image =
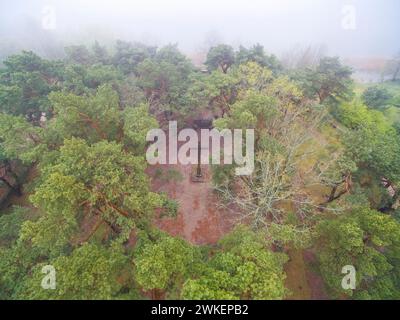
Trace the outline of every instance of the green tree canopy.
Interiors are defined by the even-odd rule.
[[[261,234],[254,233],[245,227],[239,227],[221,240],[218,247],[214,254],[203,268],[202,272],[193,278],[186,281],[182,291],[182,298],[188,299],[283,299],[288,292],[284,285],[285,275],[283,271],[283,264],[287,261],[287,257],[283,254],[277,253],[273,253],[269,248],[267,243]]]
[[[317,243],[318,249],[318,257],[323,278],[330,290],[336,294],[354,295],[355,298],[383,299],[399,299],[400,295],[398,277],[400,234],[400,230],[398,222],[388,215],[367,208],[365,209],[359,208],[350,213],[331,220],[322,221],[318,226],[319,238]],[[355,291],[342,289],[341,282],[344,275],[340,272],[345,265],[353,265],[356,270],[356,287]]]
[[[156,194],[149,191],[148,178],[144,171],[146,165],[143,157],[135,157],[125,152],[120,145],[114,142],[102,141],[89,146],[84,140],[73,138],[65,141],[60,150],[58,156],[53,162],[42,168],[42,174],[41,181],[31,198],[32,203],[44,211],[44,215],[40,217],[38,221],[24,224],[22,232],[24,239],[30,239],[32,243],[42,248],[58,251],[63,249],[67,243],[73,242],[73,236],[77,235],[80,217],[94,215],[99,223],[105,223],[111,230],[113,237],[121,236],[123,241],[127,239],[132,228],[142,226],[152,215],[154,209],[162,205],[160,197]],[[94,229],[87,234],[91,235],[99,225],[95,225]]]
[[[9,56],[3,63],[5,67],[0,70],[0,111],[15,115],[20,115],[24,116],[31,122],[38,122],[42,112],[49,112],[50,104],[46,96],[51,92],[58,89],[61,76],[61,68],[59,62],[51,62],[43,59],[32,52],[24,51],[21,54]]]
[[[373,86],[368,88],[363,92],[362,97],[363,102],[369,107],[375,109],[384,109],[388,107],[393,97],[389,91],[385,88],[381,88],[377,86]]]
[[[92,300],[116,298],[122,286],[118,281],[118,277],[122,271],[122,267],[126,259],[118,250],[112,252],[103,247],[91,244],[85,244],[75,250],[68,256],[61,256],[47,262],[36,265],[33,269],[31,277],[26,280],[18,298],[23,299],[60,299],[64,300],[77,299]],[[56,289],[44,289],[40,286],[45,275],[41,272],[43,265],[50,265],[54,267],[56,274]]]
[[[235,56],[233,48],[230,46],[225,44],[221,44],[214,47],[211,47],[207,55],[207,58],[205,63],[208,67],[210,71],[220,68],[223,73],[227,73],[227,72],[231,65],[233,65],[235,61]]]
[[[153,290],[153,292],[169,290],[169,292],[179,290],[185,280],[191,272],[198,259],[198,255],[195,248],[185,241],[181,239],[172,237],[162,233],[158,236],[156,241],[149,241],[138,249],[138,253],[134,259],[136,280],[144,290]]]
[[[342,65],[338,57],[326,57],[321,59],[319,65],[314,69],[299,70],[294,78],[299,82],[305,93],[308,97],[312,98],[316,97],[320,103],[324,103],[327,99],[332,102],[336,102],[341,99],[349,99],[352,95],[351,87],[352,83],[351,77],[352,71],[347,67]]]

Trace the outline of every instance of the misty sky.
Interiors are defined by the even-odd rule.
[[[41,45],[45,46],[49,39],[65,44],[76,42],[89,42],[97,38],[100,42],[118,39],[142,41],[151,44],[163,45],[169,43],[178,43],[180,48],[186,52],[193,52],[215,42],[225,42],[233,45],[261,43],[268,52],[279,54],[288,50],[296,44],[307,45],[326,45],[329,54],[337,54],[345,57],[360,56],[391,56],[400,50],[400,0],[229,0],[203,0],[199,1],[181,0],[150,0],[142,1],[114,0],[110,1],[92,0],[24,0],[0,0],[0,44],[2,48],[14,45],[18,48]],[[343,23],[348,23],[346,11],[349,5],[355,7],[355,26],[350,18],[350,29],[343,28]],[[54,24],[43,29],[43,19],[54,11]]]

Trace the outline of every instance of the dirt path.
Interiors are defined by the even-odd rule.
[[[163,191],[178,202],[179,206],[178,214],[176,218],[162,218],[156,220],[156,224],[163,230],[175,236],[181,236],[185,239],[195,244],[215,244],[221,237],[221,236],[230,230],[232,223],[229,214],[217,208],[217,200],[213,191],[209,169],[207,165],[202,165],[202,171],[205,176],[205,182],[193,182],[191,178],[192,173],[195,169],[193,165],[162,165],[151,168],[153,178],[154,177],[154,171],[163,172],[153,179],[152,184],[153,191]],[[180,175],[180,179],[171,180],[167,181],[164,177],[172,170]]]
[[[290,300],[303,300],[311,298],[311,289],[307,280],[307,274],[306,269],[307,267],[303,258],[302,250],[290,250],[288,253],[290,260],[286,264],[284,269],[287,277],[285,283],[287,288],[291,291],[291,295],[287,297]]]
[[[305,268],[308,283],[310,287],[311,291],[311,295],[310,299],[317,300],[326,300],[330,298],[326,292],[324,283],[322,277],[313,270],[313,267],[316,263],[316,258],[313,252],[309,250],[305,250],[303,253],[303,258],[306,265],[306,270]]]
[[[287,287],[291,290],[291,295],[286,298],[292,300],[326,300],[330,298],[326,293],[323,280],[319,274],[312,269],[316,262],[314,253],[309,250],[294,250],[294,249],[287,252],[290,258],[289,262],[285,266],[285,270],[287,277],[285,282]]]

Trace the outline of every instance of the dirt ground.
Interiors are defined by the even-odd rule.
[[[310,250],[290,250],[289,253],[290,261],[285,266],[285,271],[287,276],[286,283],[287,288],[291,291],[291,295],[287,298],[290,300],[327,300],[329,298],[325,291],[324,284],[322,278],[313,270],[312,266],[315,262],[315,256]]]
[[[157,219],[155,223],[163,230],[175,236],[181,236],[185,239],[195,244],[214,244],[226,233],[232,228],[233,221],[229,214],[217,207],[217,200],[213,191],[209,168],[206,164],[202,166],[202,172],[205,177],[204,182],[193,182],[191,177],[196,168],[194,165],[178,165],[161,165],[151,168],[151,171],[159,170],[162,173],[160,178],[153,178],[152,183],[153,190],[166,192],[170,197],[178,202],[179,206],[178,214],[176,218],[165,218]],[[180,178],[173,181],[167,181],[162,178],[167,172],[173,170],[180,175]]]

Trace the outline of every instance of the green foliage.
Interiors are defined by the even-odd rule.
[[[302,187],[295,186],[292,179],[300,169],[296,154],[306,153],[309,147],[305,145],[313,126],[317,126],[323,114],[319,109],[312,106],[303,106],[299,109],[298,104],[302,97],[300,89],[285,77],[279,77],[268,82],[257,90],[253,88],[240,92],[239,97],[235,103],[231,106],[229,116],[215,120],[214,125],[217,129],[229,128],[254,129],[255,139],[255,149],[254,170],[249,177],[238,177],[232,175],[229,167],[217,168],[214,181],[219,183],[216,188],[223,200],[228,206],[234,203],[239,214],[243,216],[257,228],[267,227],[271,221],[283,224],[287,213],[286,208],[293,204],[299,212],[305,215],[309,213],[310,207],[319,205],[313,199],[303,192],[307,179],[297,180],[297,185],[305,183]],[[296,198],[302,192],[302,201],[299,202]],[[311,170],[307,174],[312,175]]]
[[[50,62],[42,59],[32,52],[23,51],[22,54],[9,56],[3,63],[6,68],[0,69],[0,111],[15,115],[20,115],[25,116],[30,122],[38,122],[42,112],[50,112],[50,105],[47,96],[51,91],[57,90],[58,86],[57,84],[60,77],[60,69],[57,62]]]
[[[367,89],[362,96],[365,105],[357,101],[349,102],[352,95],[351,71],[336,58],[323,58],[315,68],[285,71],[275,56],[265,54],[263,46],[241,47],[236,52],[228,44],[210,48],[206,62],[209,72],[200,72],[174,44],[158,48],[138,43],[118,41],[112,54],[96,41],[91,48],[81,45],[67,47],[64,61],[46,61],[30,51],[8,57],[0,70],[0,154],[2,180],[13,175],[10,163],[21,161],[32,169],[35,179],[28,192],[34,209],[16,207],[2,211],[0,217],[0,299],[137,299],[152,294],[152,298],[217,299],[284,299],[287,295],[283,267],[288,257],[280,251],[311,246],[318,252],[321,273],[334,298],[348,294],[359,299],[399,299],[400,263],[398,214],[400,171],[399,127],[396,123],[397,87],[385,84]],[[242,216],[253,229],[240,225],[213,246],[195,246],[182,239],[168,235],[154,227],[154,211],[159,219],[176,217],[180,201],[151,191],[148,174],[165,182],[180,182],[184,177],[174,168],[165,172],[146,170],[145,153],[147,131],[159,127],[158,120],[191,120],[205,113],[210,114],[217,129],[255,129],[255,168],[252,175],[239,177],[234,174],[235,165],[212,167],[212,178],[221,203]],[[353,292],[341,290],[341,268],[347,264],[355,265],[357,272],[357,289]],[[40,285],[44,275],[40,269],[50,263],[57,270],[57,289],[44,291]],[[391,215],[369,209],[376,208]],[[342,212],[338,217],[330,212]],[[335,118],[328,114],[327,105]]]
[[[394,129],[379,111],[369,110],[363,105],[358,103],[352,103],[348,104],[342,104],[339,108],[339,118],[343,124],[351,130],[344,134],[343,141],[348,150],[350,157],[360,166],[370,168],[381,177],[385,177],[395,182],[399,181],[400,177],[399,167],[400,159],[400,147],[398,135]]]
[[[160,104],[167,107],[172,110],[185,104],[184,96],[187,89],[189,76],[191,74],[193,67],[189,60],[178,51],[176,45],[169,45],[158,50],[154,57],[143,60],[136,68],[138,76],[138,86],[143,89],[149,101],[155,101]]]
[[[400,238],[400,225],[392,217],[370,209],[358,209],[358,210],[332,220],[322,221],[318,227],[319,236],[318,243],[318,258],[322,275],[328,287],[336,294],[354,295],[355,298],[384,299],[396,299],[400,297],[399,284],[392,270],[398,266]],[[356,291],[342,289],[341,282],[343,275],[340,270],[347,265],[353,265],[356,270]]]
[[[33,248],[29,245],[19,240],[16,244],[10,247],[0,247],[0,299],[18,299],[19,292],[24,292],[24,283],[27,278],[32,267],[45,258],[38,248]]]
[[[252,61],[241,64],[233,70],[234,75],[238,80],[240,84],[240,89],[244,90],[251,89],[261,91],[267,88],[269,84],[273,81],[273,75],[271,69],[262,66],[255,62]]]
[[[235,103],[231,108],[231,117],[218,119],[215,123],[217,127],[222,128],[224,120],[230,123],[226,126],[229,128],[253,129],[258,128],[262,129],[268,121],[272,121],[277,114],[277,110],[275,106],[275,99],[266,95],[250,92],[246,98]]]
[[[260,234],[255,233],[244,227],[238,227],[231,233],[223,238],[219,243],[218,250],[211,258],[204,268],[200,275],[185,282],[181,295],[185,299],[283,299],[288,292],[284,285],[285,276],[283,272],[283,264],[288,260],[284,254],[274,253],[269,249],[266,242]]]
[[[115,83],[122,80],[123,76],[121,72],[113,66],[109,65],[105,65],[97,64],[99,65],[94,65],[87,68],[86,73],[84,80],[85,85],[90,88],[97,88],[104,84],[111,83]]]
[[[50,122],[50,126],[55,128],[60,139],[75,137],[80,137],[92,142],[98,141],[101,139],[115,140],[118,132],[118,123],[120,119],[119,104],[119,99],[117,93],[109,86],[101,86],[97,91],[95,95],[81,96],[69,93],[53,92],[48,96],[53,106],[55,118]]]
[[[0,139],[3,156],[9,159],[20,159],[24,162],[29,163],[36,160],[38,156],[39,148],[37,148],[42,132],[41,128],[33,126],[21,116],[15,116],[3,113],[0,113]]]
[[[132,146],[135,151],[140,154],[144,154],[145,150],[145,147],[147,143],[146,136],[149,130],[158,128],[158,123],[153,117],[149,116],[149,109],[148,105],[143,104],[137,107],[129,107],[124,110],[123,117],[124,126],[123,128],[125,140],[125,145]]]
[[[214,47],[211,47],[207,55],[207,58],[205,63],[210,71],[215,70],[219,68],[223,73],[227,72],[231,65],[233,65],[235,61],[235,56],[233,48],[230,46],[225,44],[221,44]]]
[[[0,244],[5,243],[9,244],[13,242],[18,238],[22,223],[28,219],[28,214],[29,210],[27,208],[19,207],[14,207],[11,212],[4,214],[0,216]]]
[[[298,228],[295,224],[283,224],[271,223],[268,227],[267,234],[270,241],[278,247],[282,248],[282,246],[287,245],[296,248],[306,248],[312,244],[312,232],[308,229],[302,229]]]
[[[24,239],[31,239],[33,244],[50,251],[59,250],[71,241],[78,224],[78,214],[81,210],[87,214],[94,214],[108,224],[117,235],[126,236],[124,230],[129,232],[133,226],[142,223],[150,217],[155,208],[162,205],[158,195],[149,191],[148,178],[144,172],[145,165],[143,157],[136,157],[124,152],[121,146],[114,142],[103,141],[89,146],[84,140],[73,138],[69,140],[65,140],[58,157],[55,161],[42,168],[43,175],[40,183],[31,198],[33,204],[43,209],[45,213],[37,222],[24,225],[22,232]]]
[[[189,105],[188,110],[195,111],[197,107],[201,108],[209,105],[222,111],[223,114],[229,110],[229,104],[233,102],[237,92],[237,86],[239,81],[232,73],[224,73],[218,70],[215,70],[206,75],[202,74],[196,74],[191,76],[190,80],[190,85],[187,90],[185,99]]]
[[[362,97],[363,102],[369,107],[375,109],[384,109],[388,107],[390,103],[390,101],[393,97],[390,93],[386,88],[381,88],[377,86],[373,86],[368,88],[363,92]]]
[[[111,299],[115,297],[121,288],[117,278],[126,259],[119,251],[111,251],[96,245],[88,244],[84,244],[83,246],[76,249],[68,256],[61,256],[46,263],[51,265],[55,268],[56,274],[56,289],[42,289],[41,284],[44,274],[40,272],[45,263],[39,264],[32,269],[32,276],[25,281],[24,288],[18,297],[24,299],[60,299],[64,300],[77,299],[91,300],[102,299]]]
[[[156,51],[155,47],[148,46],[138,43],[130,43],[118,40],[116,43],[116,50],[115,54],[112,59],[114,65],[118,67],[124,74],[135,73],[138,65],[146,59],[154,57]]]
[[[137,281],[144,290],[149,290],[158,289],[163,290],[170,289],[181,286],[184,280],[190,272],[191,269],[196,262],[196,250],[183,240],[178,238],[171,237],[165,234],[160,234],[156,241],[145,244],[139,251],[134,261],[136,269],[135,273]]]
[[[96,41],[95,41],[92,47],[93,57],[95,63],[99,64],[103,64],[105,65],[110,63],[111,62],[111,58],[107,50],[104,46],[102,46]]]
[[[307,97],[311,98],[318,97],[320,104],[327,100],[329,103],[341,100],[348,100],[352,95],[351,87],[352,83],[351,77],[352,71],[347,67],[341,64],[338,58],[333,58],[328,57],[321,59],[319,65],[314,69],[299,70],[294,77],[303,89]]]
[[[249,62],[254,62],[263,67],[267,67],[270,70],[275,74],[279,73],[283,68],[276,56],[272,55],[268,56],[265,54],[263,46],[259,44],[257,44],[248,49],[242,46],[239,47],[239,50],[236,54],[236,63],[241,64]]]
[[[65,48],[65,52],[67,56],[67,60],[71,63],[85,65],[90,65],[93,60],[91,53],[86,46],[82,45],[73,45]]]

